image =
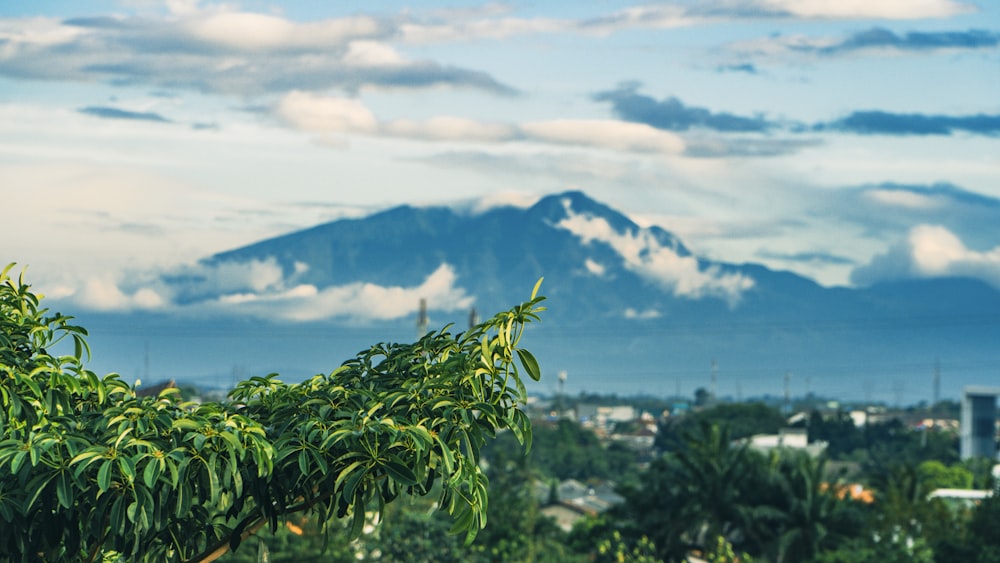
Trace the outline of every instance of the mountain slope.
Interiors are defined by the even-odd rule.
[[[548,373],[542,388],[553,390],[555,371],[569,371],[572,390],[691,394],[696,387],[709,387],[709,366],[717,364],[719,395],[781,394],[785,372],[795,373],[793,395],[808,391],[834,396],[913,402],[929,398],[931,366],[941,361],[946,396],[957,396],[961,384],[995,384],[1000,336],[1000,293],[984,283],[968,279],[909,280],[865,288],[825,288],[804,277],[754,264],[726,264],[694,256],[676,236],[658,227],[642,228],[620,213],[575,191],[544,197],[530,208],[498,207],[474,215],[442,207],[397,207],[360,219],[345,219],[298,231],[206,258],[195,269],[163,276],[176,304],[223,315],[210,318],[129,315],[98,317],[96,335],[108,326],[116,347],[130,346],[133,359],[142,345],[177,330],[192,333],[191,341],[178,339],[170,360],[179,371],[227,374],[238,364],[300,376],[329,370],[331,357],[348,357],[367,342],[412,339],[419,299],[427,297],[434,327],[450,321],[463,328],[470,306],[488,314],[524,300],[540,276],[549,307],[540,325],[532,327],[528,342]]]

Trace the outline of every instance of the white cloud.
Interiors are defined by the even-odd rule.
[[[379,127],[376,118],[360,100],[319,95],[313,93],[295,90],[285,95],[274,108],[275,114],[287,124],[299,130],[317,132],[354,133],[372,133]]]
[[[392,66],[405,64],[405,59],[394,48],[383,42],[368,40],[356,40],[349,43],[344,59],[345,64],[356,66]]]
[[[503,142],[516,138],[516,129],[509,125],[494,123],[486,123],[458,117],[440,116],[421,121],[406,119],[393,120],[382,125],[381,132],[386,135],[394,137],[439,141]]]
[[[565,229],[576,235],[586,244],[596,241],[606,243],[622,257],[625,267],[651,282],[655,283],[679,296],[696,299],[708,296],[722,297],[732,305],[738,302],[743,292],[753,287],[754,280],[738,273],[728,273],[715,266],[702,269],[695,256],[683,256],[675,249],[661,244],[651,230],[642,228],[632,232],[619,233],[603,218],[574,213],[567,205],[567,217],[558,223],[557,227]]]
[[[944,18],[973,11],[975,7],[967,3],[947,0],[764,0],[745,2],[749,6],[757,6],[777,12],[787,12],[795,16],[805,18],[854,19],[911,19]]]
[[[896,207],[901,207],[909,209],[920,210],[932,209],[940,206],[939,202],[926,195],[908,191],[897,190],[874,189],[869,191],[865,192],[864,197],[869,198],[879,203]]]
[[[604,275],[606,271],[606,267],[603,265],[587,257],[584,264],[585,269],[590,273],[596,276],[600,277]]]
[[[610,120],[594,120],[563,119],[549,121],[526,123],[520,127],[530,139],[556,144],[612,149],[610,150],[677,154],[684,151],[684,142],[679,136],[644,124]]]
[[[466,294],[464,289],[455,286],[456,276],[452,267],[447,264],[443,264],[416,287],[384,286],[361,282],[319,289],[312,285],[303,284],[284,290],[259,293],[239,293],[221,296],[215,302],[205,304],[206,307],[230,313],[299,322],[347,318],[367,320],[389,320],[415,314],[418,310],[420,299],[426,299],[429,307],[434,310],[451,311],[465,309],[472,305],[474,298]]]
[[[56,20],[51,18],[0,19],[0,76],[79,82],[114,81],[237,96],[244,98],[301,88],[318,91],[334,88],[353,93],[365,87],[421,88],[447,84],[509,95],[512,90],[483,72],[443,65],[427,60],[408,60],[385,41],[394,38],[399,23],[366,15],[360,15],[300,23],[274,15],[240,11],[222,5],[204,9],[189,5],[172,15],[126,16]]]
[[[352,39],[375,36],[380,33],[380,25],[374,18],[367,16],[356,16],[305,23],[297,23],[275,16],[250,12],[222,11],[213,13],[205,11],[189,12],[181,27],[185,32],[196,38],[209,43],[243,51],[265,51],[299,49],[325,49],[342,47]]]
[[[71,298],[73,302],[82,308],[99,311],[116,311],[149,310],[159,309],[166,305],[165,299],[155,290],[151,288],[141,288],[131,293],[124,292],[116,282],[105,276],[86,279],[79,291],[73,288],[64,288],[53,297]]]
[[[405,22],[399,26],[398,31],[403,41],[414,44],[427,44],[459,42],[488,39],[497,40],[519,35],[528,34],[556,33],[570,30],[576,26],[576,21],[545,18],[486,17],[474,20],[423,23],[425,22]]]
[[[970,277],[982,280],[1000,289],[1000,246],[984,251],[978,251],[967,248],[960,238],[944,227],[924,224],[911,229],[906,240],[892,247],[885,253],[875,256],[868,265],[857,268],[852,274],[852,281],[866,286],[883,281],[918,278],[955,277]]]
[[[389,320],[415,314],[424,298],[432,310],[451,311],[468,309],[475,300],[456,284],[457,278],[452,267],[444,262],[420,284],[412,287],[386,286],[363,282],[319,288],[312,284],[299,282],[300,276],[309,270],[308,265],[297,261],[292,272],[286,276],[274,257],[265,260],[253,260],[245,262],[225,261],[212,264],[200,263],[170,270],[159,277],[123,275],[117,280],[107,276],[95,276],[83,281],[79,288],[60,288],[61,296],[81,309],[107,311],[159,310],[197,316],[218,313],[298,322],[348,318],[358,320]]]
[[[642,311],[638,311],[632,308],[627,308],[624,312],[624,317],[627,319],[633,319],[642,320],[659,318],[663,315],[657,310],[653,309],[649,309]]]
[[[273,108],[273,113],[287,125],[298,130],[323,133],[360,134],[417,140],[497,143],[528,141],[556,145],[603,149],[624,152],[678,154],[684,151],[685,143],[678,135],[643,124],[612,120],[593,120],[565,119],[517,124],[492,123],[451,116],[439,116],[422,120],[400,119],[381,122],[360,100],[316,94],[310,92],[294,91],[285,95]]]

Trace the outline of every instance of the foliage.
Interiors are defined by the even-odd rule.
[[[872,471],[883,472],[893,465],[903,463],[914,465],[926,460],[937,460],[947,465],[958,462],[958,437],[955,433],[932,428],[914,432],[907,428],[900,419],[896,418],[886,421],[870,423],[858,428],[847,412],[839,411],[826,417],[814,410],[810,415],[808,423],[809,441],[827,441],[826,453],[834,460],[857,459],[863,460]]]
[[[680,417],[669,417],[660,427],[655,446],[662,451],[670,451],[683,446],[683,436],[706,424],[726,429],[729,436],[734,439],[741,439],[757,434],[775,434],[786,422],[779,410],[761,403],[723,403]]]
[[[790,453],[779,458],[774,481],[778,487],[770,500],[771,525],[776,532],[773,549],[776,561],[808,561],[825,549],[831,548],[856,535],[864,529],[863,516],[856,502],[852,500],[838,484],[827,482],[825,472],[825,459],[815,459],[804,453]]]
[[[594,561],[598,563],[655,563],[659,560],[655,557],[655,547],[649,539],[645,537],[640,538],[634,547],[630,549],[624,542],[620,533],[615,531],[611,537],[601,541],[597,547]]]
[[[513,437],[499,436],[484,449],[484,457],[492,464],[494,456],[507,460],[527,455],[526,463],[538,477],[553,478],[558,480],[573,479],[584,481],[593,479],[622,481],[636,475],[636,453],[625,445],[614,443],[604,446],[593,431],[571,420],[561,419],[555,423],[536,421],[533,427],[533,449],[525,454]]]
[[[450,525],[439,513],[433,511],[433,506],[425,502],[419,503],[394,503],[386,519],[370,536],[363,537],[365,559],[382,561],[388,563],[457,563],[469,561],[468,551],[458,537],[447,533]],[[491,504],[494,499],[491,493]]]
[[[621,528],[627,538],[634,540],[643,535],[648,536],[656,546],[658,558],[670,561],[682,560],[691,549],[707,553],[718,536],[735,543],[747,540],[753,516],[752,509],[754,493],[764,487],[764,457],[742,446],[733,446],[726,429],[703,422],[698,428],[685,434],[681,448],[654,461],[640,479],[641,486],[628,486],[621,489],[626,502],[612,513],[621,523]]]
[[[863,528],[864,512],[856,503],[839,495],[837,485],[827,481],[824,462],[796,452],[782,451],[765,456],[731,440],[725,428],[702,422],[700,429],[685,435],[681,447],[655,461],[640,479],[642,486],[624,488],[625,503],[611,513],[625,536],[632,539],[644,535],[649,536],[657,548],[657,556],[666,561],[682,561],[689,552],[716,553],[720,539],[732,549],[776,561],[807,561],[817,554],[859,534]]]
[[[732,544],[723,537],[719,536],[711,550],[704,555],[708,563],[752,563],[754,559],[745,553],[737,554],[733,548]]]
[[[262,530],[253,538],[248,538],[243,546],[237,551],[226,553],[217,560],[221,563],[259,563],[259,551],[266,551],[269,563],[355,563],[359,549],[348,539],[347,534],[334,530],[323,533],[314,518],[300,516],[290,518],[272,534],[270,530]]]
[[[918,477],[924,490],[929,491],[941,488],[970,489],[973,484],[973,473],[960,464],[948,466],[937,460],[927,460],[920,463],[917,467]]]
[[[269,523],[273,532],[288,515],[302,512],[314,515],[322,530],[346,517],[353,537],[361,534],[369,510],[379,513],[400,494],[436,495],[439,506],[455,518],[451,531],[472,537],[486,523],[488,481],[478,464],[481,446],[504,428],[530,449],[531,424],[517,405],[527,399],[520,373],[539,379],[539,367],[531,353],[518,346],[525,327],[542,309],[536,286],[530,300],[463,333],[431,332],[413,344],[377,344],[327,375],[317,375],[297,385],[284,384],[273,374],[239,383],[227,402],[196,404],[180,402],[169,390],[156,397],[141,397],[115,373],[99,377],[83,365],[89,354],[85,329],[71,324],[71,317],[48,311],[22,278],[10,278],[11,264],[0,275],[0,555],[8,561],[94,561],[113,550],[124,561],[211,561]],[[72,354],[53,355],[61,340],[72,344]]]

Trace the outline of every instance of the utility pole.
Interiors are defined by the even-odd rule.
[[[425,298],[420,298],[419,305],[419,310],[417,324],[418,339],[423,337],[427,333],[429,322],[427,308],[427,303]]]
[[[790,371],[786,371],[784,375],[784,407],[786,414],[791,412],[790,384],[792,375]]]
[[[940,361],[938,357],[935,360],[933,376],[933,401],[930,407],[934,408],[940,401]]]
[[[565,409],[564,403],[563,405],[564,389],[565,383],[568,375],[566,371],[564,370],[558,373],[558,389],[556,405],[557,403],[557,415],[560,419]]]

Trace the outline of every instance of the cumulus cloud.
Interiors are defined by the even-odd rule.
[[[223,296],[210,306],[232,313],[247,314],[264,318],[275,318],[290,321],[313,321],[341,318],[368,320],[389,320],[416,314],[420,299],[426,299],[430,307],[437,310],[452,311],[466,309],[473,304],[474,298],[466,293],[464,289],[455,286],[456,276],[450,265],[443,264],[416,287],[386,286],[360,282],[320,289],[308,284],[299,285],[283,291],[260,294],[236,294]]]
[[[131,292],[123,291],[115,281],[105,277],[95,277],[83,281],[83,285],[78,290],[74,288],[62,288],[54,297],[66,298],[71,297],[76,304],[91,310],[102,311],[118,311],[151,310],[159,309],[166,305],[165,298],[152,288],[139,288]]]
[[[275,115],[291,127],[304,131],[348,133],[372,133],[378,128],[376,117],[357,99],[326,96],[295,90],[283,96],[273,109]]]
[[[817,203],[816,213],[827,217],[834,216],[841,221],[862,226],[865,231],[882,237],[887,233],[906,233],[915,224],[934,224],[939,225],[977,244],[991,244],[995,227],[1000,221],[1000,199],[970,191],[948,183],[921,185],[890,183],[879,183],[830,192]]]
[[[607,149],[616,151],[676,154],[684,151],[684,141],[678,136],[643,124],[609,120],[564,119],[523,123],[492,123],[451,116],[438,116],[423,120],[401,119],[380,121],[357,99],[314,94],[309,92],[294,91],[285,95],[271,110],[274,115],[288,126],[299,130],[331,134],[361,134],[397,138],[436,141],[458,141],[484,143],[535,142],[555,145]]]
[[[227,6],[199,7],[195,5],[166,17],[121,16],[57,20],[49,18],[19,19],[0,19],[0,75],[18,78],[89,82],[104,80],[245,96],[280,92],[298,88],[317,90],[336,88],[353,92],[365,87],[421,88],[444,85],[477,89],[508,96],[515,90],[480,71],[439,64],[433,61],[408,59],[387,42],[397,33],[397,25],[389,20],[362,15],[302,23],[267,14],[246,12]]]
[[[475,298],[456,285],[457,277],[452,267],[444,262],[420,284],[412,287],[386,286],[363,282],[321,287],[299,281],[310,265],[298,262],[286,273],[273,257],[264,260],[204,262],[177,268],[157,276],[132,276],[115,280],[104,276],[87,279],[77,288],[61,288],[58,297],[68,299],[81,308],[102,311],[159,310],[191,315],[224,314],[298,322],[334,319],[373,320],[389,320],[415,314],[422,298],[435,310],[450,311],[468,309]]]
[[[734,20],[805,19],[871,19],[898,20],[944,18],[976,10],[972,4],[947,0],[850,0],[839,2],[820,0],[719,0],[693,3],[651,3],[632,6],[602,14],[577,19],[511,16],[507,5],[493,5],[477,10],[460,9],[422,13],[409,13],[406,18],[398,18],[397,34],[404,42],[420,44],[502,39],[519,35],[569,33],[607,35],[631,29],[669,29],[730,22]]]
[[[944,18],[976,10],[972,4],[950,0],[841,0],[834,2],[823,0],[748,0],[741,2],[737,1],[731,5],[745,9],[754,8],[777,15],[788,15],[801,18],[836,19],[911,19]]]
[[[618,232],[604,218],[574,213],[567,203],[566,208],[567,216],[555,225],[572,233],[588,244],[596,241],[608,245],[620,255],[625,267],[650,282],[658,285],[677,296],[695,299],[706,297],[719,297],[734,305],[738,302],[743,293],[754,286],[754,280],[739,273],[723,271],[719,266],[703,267],[696,257],[680,253],[674,248],[662,245],[651,229],[642,228],[632,232]]]
[[[496,9],[434,11],[408,10],[386,16],[360,14],[308,22],[294,21],[278,15],[248,11],[230,4],[203,5],[198,2],[168,2],[165,16],[148,9],[143,15],[116,15],[66,19],[42,18],[0,18],[0,74],[8,77],[87,82],[110,81],[246,96],[280,92],[297,88],[318,91],[336,88],[353,93],[368,86],[415,88],[448,85],[508,95],[517,91],[484,72],[422,60],[413,60],[397,50],[398,45],[494,40],[529,34],[608,34],[635,28],[666,28],[724,23],[737,19],[803,18],[808,19],[889,19],[940,18],[973,10],[970,5],[947,0],[853,0],[833,3],[822,0],[726,0],[713,2],[638,5],[600,15],[574,18],[515,17],[507,7]],[[841,42],[846,50],[876,43],[902,48],[985,46],[996,39],[995,34],[971,32],[954,34],[916,33],[894,38],[857,36]],[[745,72],[754,68],[744,63],[730,68]]]
[[[883,281],[902,280],[915,278],[968,277],[981,279],[1000,290],[1000,245],[984,251],[970,250],[955,233],[939,225],[922,224],[911,229],[906,239],[882,254],[875,256],[869,264],[855,269],[851,276],[851,282],[862,285],[869,285]]]

